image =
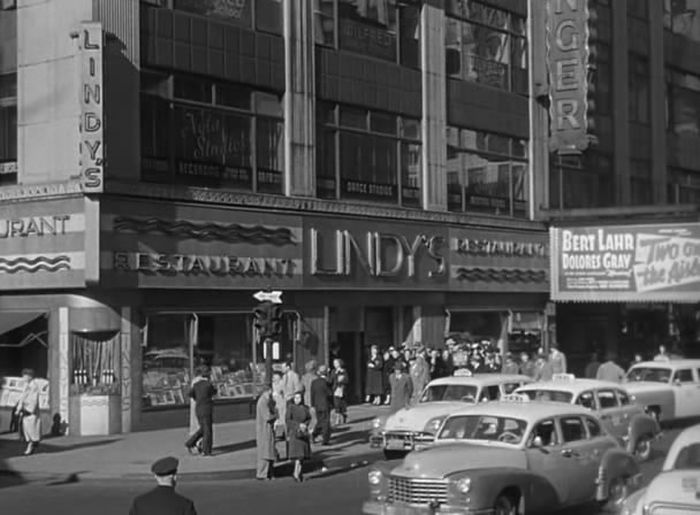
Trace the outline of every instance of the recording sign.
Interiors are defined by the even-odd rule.
[[[550,103],[550,149],[561,154],[578,153],[588,147],[587,126],[587,107],[586,103],[587,89],[588,33],[587,29],[588,15],[587,0],[549,0],[547,4],[547,43]]]
[[[83,22],[79,37],[81,66],[80,87],[80,176],[83,187],[86,192],[103,192],[104,145],[103,106],[104,99],[103,84],[103,33],[101,24],[97,22]]]

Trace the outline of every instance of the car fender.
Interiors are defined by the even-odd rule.
[[[673,390],[664,386],[657,391],[646,391],[635,393],[633,393],[638,404],[650,409],[657,407],[661,410],[660,417],[660,421],[664,421],[673,420],[675,417],[675,394]]]
[[[596,495],[596,500],[603,501],[607,499],[610,482],[616,478],[623,477],[632,479],[636,481],[639,479],[641,472],[640,466],[632,455],[623,449],[619,448],[614,448],[607,451],[603,456],[600,463],[598,473]]]
[[[634,450],[640,437],[645,435],[649,435],[653,438],[659,434],[661,429],[658,422],[652,417],[646,414],[636,414],[631,420],[629,426],[629,431],[628,450]]]

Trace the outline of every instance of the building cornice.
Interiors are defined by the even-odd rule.
[[[161,184],[107,181],[106,186],[106,193],[112,195],[187,203],[207,204],[222,207],[235,207],[243,209],[324,215],[324,214],[353,217],[367,217],[406,222],[406,221],[510,230],[531,231],[546,231],[545,223],[526,220],[478,215],[408,209],[398,207],[373,205],[346,201],[333,201],[311,198],[289,197],[193,187],[189,187]]]
[[[599,223],[603,220],[606,224],[611,222],[624,223],[646,223],[676,221],[700,221],[700,204],[678,204],[676,205],[653,205],[599,208],[594,208],[562,210],[550,210],[543,213],[550,225],[558,225],[562,223],[569,225],[584,224],[594,222]]]
[[[79,179],[52,183],[44,183],[13,185],[0,187],[0,202],[17,202],[37,200],[39,199],[43,200],[57,198],[78,196],[83,194],[83,189]]]

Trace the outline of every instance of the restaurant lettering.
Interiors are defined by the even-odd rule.
[[[548,257],[548,247],[545,243],[535,242],[523,242],[465,238],[463,239],[455,239],[453,246],[459,253],[472,255],[495,256],[520,257]]]
[[[55,215],[51,216],[20,217],[11,219],[0,219],[0,239],[23,238],[35,236],[58,235],[65,235],[67,225],[70,219],[70,215]]]
[[[101,192],[103,188],[104,145],[103,140],[103,78],[102,74],[103,60],[103,36],[101,24],[97,22],[84,22],[80,33],[81,59],[80,105],[81,109],[80,126],[80,174],[82,185],[87,192]]]
[[[577,153],[586,148],[588,143],[586,110],[588,43],[588,39],[586,27],[588,16],[586,0],[553,0],[548,2],[547,37],[550,96],[551,149],[563,153]]]
[[[318,230],[310,229],[311,275],[348,276],[352,274],[356,266],[372,277],[397,277],[403,275],[409,278],[416,277],[417,258],[422,254],[434,263],[427,276],[434,278],[442,276],[446,273],[446,258],[440,253],[444,243],[444,236],[419,234],[411,238],[401,235],[369,231],[364,234],[364,238],[358,238],[347,230],[336,230],[333,236],[333,252],[322,256],[322,237]],[[333,263],[324,267],[321,263]]]

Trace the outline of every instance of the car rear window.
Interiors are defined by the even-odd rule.
[[[700,469],[700,443],[694,443],[683,448],[678,455],[674,468],[677,469]]]
[[[531,400],[570,403],[574,394],[569,392],[547,389],[528,389],[517,392],[519,393],[527,395]]]
[[[477,394],[477,387],[473,385],[440,384],[442,385],[431,385],[425,390],[420,400],[420,403],[440,401],[460,401],[475,402]]]

